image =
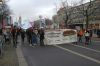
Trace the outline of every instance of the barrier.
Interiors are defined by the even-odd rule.
[[[45,44],[49,45],[58,44],[62,44],[66,43],[77,42],[77,31],[72,29],[59,29],[61,30],[56,30],[46,31],[45,34],[45,42],[44,40]]]

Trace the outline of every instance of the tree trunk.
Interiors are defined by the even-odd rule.
[[[66,12],[66,16],[65,23],[67,29],[68,27],[68,16]]]
[[[86,12],[86,31],[88,29],[89,23],[89,18],[87,10]]]

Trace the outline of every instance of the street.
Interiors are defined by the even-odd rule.
[[[42,47],[38,46],[34,46],[34,47],[29,46],[27,42],[23,43],[25,44],[21,46],[22,52],[26,61],[28,65],[29,66],[100,66],[100,46],[98,45],[100,45],[96,40],[93,45],[93,42],[92,44],[88,46],[84,46],[84,45],[78,43],[77,45],[73,44],[67,44],[55,45]]]
[[[41,0],[43,1],[37,0],[0,0],[0,66],[100,66],[100,0]]]

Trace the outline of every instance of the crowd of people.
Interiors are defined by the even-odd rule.
[[[45,31],[44,33],[44,28],[42,27],[39,29],[33,28],[29,28],[25,30],[21,28],[19,28],[15,26],[9,31],[10,30],[3,31],[4,39],[5,37],[5,42],[10,41],[11,41],[12,38],[13,42],[13,45],[16,49],[17,45],[18,41],[17,41],[19,36],[20,36],[22,44],[24,44],[25,40],[26,37],[27,39],[27,41],[30,46],[38,45],[43,46],[44,46],[44,40],[45,36],[44,38]],[[78,35],[78,42],[83,42],[82,39],[84,36],[85,38],[85,45],[86,45],[90,44],[92,36],[93,35],[92,30],[88,30],[80,29],[78,32],[77,37]]]
[[[44,36],[45,32],[44,34],[44,28],[41,27],[40,29],[33,29],[35,28],[31,29],[30,28],[26,30],[26,33],[27,39],[30,45],[35,46],[33,45],[37,45],[44,46]],[[23,41],[23,37],[24,37],[23,35],[22,39]],[[21,31],[21,33],[22,33],[22,32]]]
[[[44,46],[44,36],[45,32],[44,34],[44,28],[42,27],[39,29],[31,28],[24,30],[26,29],[19,28],[15,26],[12,28],[13,29],[3,31],[4,39],[5,37],[5,42],[11,42],[11,38],[13,41],[13,45],[16,49],[18,41],[18,37],[22,38],[21,39],[22,44],[24,44],[25,40],[24,42],[25,38],[27,38],[27,40],[30,46],[38,45],[43,46]]]
[[[82,42],[82,38],[85,37],[85,45],[89,45],[91,43],[91,39],[93,35],[93,34],[92,30],[88,29],[87,30],[83,29],[80,29],[78,32],[78,42]]]

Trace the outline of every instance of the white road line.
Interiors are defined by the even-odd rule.
[[[16,49],[16,51],[19,63],[19,66],[28,66],[28,65],[22,53],[22,51],[20,47],[18,46]]]
[[[90,50],[95,52],[100,53],[100,51],[98,50],[93,49],[82,46],[72,44],[68,44],[71,45],[82,48]]]
[[[57,45],[52,45],[54,46],[64,50],[71,53],[79,56],[92,61],[97,63],[100,64],[100,61],[91,57],[84,55],[74,51],[67,49]]]

